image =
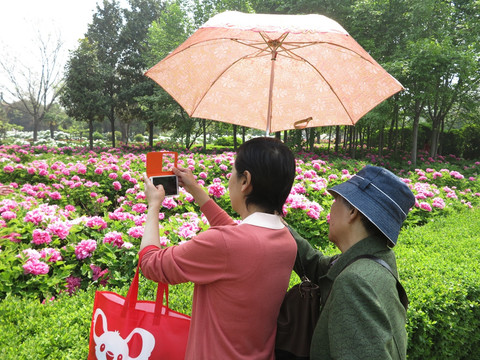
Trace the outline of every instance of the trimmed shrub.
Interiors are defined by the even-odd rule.
[[[476,271],[480,257],[479,237],[480,231],[479,211],[465,209],[446,217],[436,217],[423,227],[410,227],[401,232],[399,245],[395,248],[401,280],[405,287],[410,300],[407,328],[409,338],[408,345],[408,358],[425,360],[450,359],[480,359],[480,334],[477,330],[480,326],[480,287],[480,274]]]
[[[229,136],[225,137],[222,137],[217,139],[214,144],[218,146],[230,146],[228,147],[234,146],[234,140],[233,136]],[[242,143],[242,139],[237,137],[237,145],[241,145]]]

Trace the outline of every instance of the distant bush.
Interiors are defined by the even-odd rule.
[[[234,137],[232,136],[228,136],[226,137],[222,137],[215,140],[214,144],[218,146],[234,146]],[[242,143],[242,139],[237,137],[237,145],[243,144]]]
[[[97,131],[95,131],[92,135],[93,139],[96,140],[105,140],[105,139],[104,135]]]
[[[134,137],[134,141],[137,142],[144,142],[145,140],[145,139],[144,135],[140,134],[136,134]]]

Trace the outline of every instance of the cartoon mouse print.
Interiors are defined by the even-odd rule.
[[[98,317],[101,315],[104,334],[97,335],[95,329],[93,333],[95,344],[95,352],[97,360],[148,360],[155,346],[155,338],[151,333],[141,328],[137,328],[133,329],[126,339],[123,339],[117,331],[108,331],[107,323],[107,319],[104,313],[101,309],[96,309],[94,316],[94,330]],[[142,349],[140,354],[134,358],[130,357],[129,352],[129,342],[136,333],[142,337]]]

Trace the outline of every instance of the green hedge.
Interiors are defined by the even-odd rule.
[[[480,359],[480,305],[480,274],[476,271],[480,258],[480,211],[466,209],[443,218],[437,218],[422,227],[412,227],[403,230],[396,251],[401,280],[410,298],[407,328],[409,338],[408,349],[408,359],[436,360],[441,359]],[[43,305],[38,301],[9,296],[0,302],[0,359],[8,360],[35,359],[87,359],[89,332],[95,288],[80,292],[71,297],[64,295]],[[170,307],[178,311],[190,314],[193,288],[192,284],[170,285]],[[142,279],[139,298],[153,300],[155,284]],[[125,295],[128,285],[120,289],[110,289]],[[295,274],[291,279],[292,284],[299,281]]]
[[[402,232],[399,245],[395,248],[400,275],[410,299],[407,329],[409,337],[408,358],[425,360],[448,359],[480,359],[480,305],[480,274],[477,269],[480,259],[480,211],[465,209],[459,213],[441,218],[435,218],[425,226],[406,229]]]

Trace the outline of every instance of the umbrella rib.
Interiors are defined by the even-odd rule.
[[[352,116],[350,114],[338,95],[334,89],[322,74],[319,69],[318,69],[310,62],[304,58],[295,54],[295,55],[309,65],[314,71],[318,73],[319,76],[323,79],[337,99],[345,111],[353,125],[354,123]]]
[[[298,42],[284,42],[280,48],[283,49],[278,51],[279,55],[285,56],[283,52],[289,53],[291,57],[297,57],[302,58],[291,51],[314,45],[323,44],[332,45],[332,50],[339,51],[338,48],[344,49],[350,53],[352,53],[364,60],[369,62],[373,65],[376,65],[376,63],[370,59],[355,51],[347,47],[332,42],[321,41],[306,43]],[[294,45],[290,48],[286,48],[284,45],[290,45]],[[292,54],[295,56],[291,56]]]
[[[219,74],[210,84],[206,90],[207,91],[204,91],[202,96],[196,104],[192,111],[192,114],[189,116],[193,116],[193,115],[198,107],[202,102],[205,97],[209,92],[210,90],[215,84],[223,75],[226,72],[237,63],[242,60],[249,57],[248,55],[243,57],[242,57],[233,62],[220,73]]]

